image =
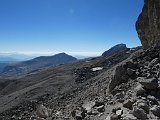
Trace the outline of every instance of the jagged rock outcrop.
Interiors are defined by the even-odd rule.
[[[155,46],[160,46],[160,1],[158,0],[144,0],[144,6],[142,12],[138,18],[137,23],[136,21],[136,26],[137,32],[141,41],[143,48],[145,49]]]

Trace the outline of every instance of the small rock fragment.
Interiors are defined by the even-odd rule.
[[[147,102],[144,101],[142,102],[137,103],[137,105],[138,107],[143,109],[143,111],[144,109],[146,113],[149,113],[149,107],[147,103]]]
[[[147,115],[143,109],[136,107],[134,107],[133,111],[133,115],[139,119],[142,120],[146,120],[147,119]]]
[[[158,101],[157,100],[154,96],[148,95],[147,98],[150,102],[150,104],[154,105],[158,105]]]
[[[105,120],[119,120],[118,114],[117,116],[115,113],[111,113],[113,114],[109,114]]]
[[[94,106],[97,107],[104,105],[106,104],[102,101],[96,101]]]
[[[129,109],[132,110],[132,106],[133,104],[131,100],[126,100],[125,102],[124,100],[123,107],[124,107]]]
[[[136,71],[130,68],[127,68],[127,74],[131,77],[133,78],[136,74]]]
[[[145,94],[146,92],[143,88],[141,84],[140,84],[135,88],[136,92],[136,96],[140,96]]]
[[[150,62],[148,66],[151,67],[152,67],[158,63],[160,61],[158,60],[160,59],[156,58],[154,59]]]
[[[154,115],[160,117],[160,106],[154,105],[150,110]]]
[[[105,110],[105,106],[103,105],[98,107],[97,106],[97,111],[100,112],[104,112]]]
[[[81,120],[85,118],[87,111],[83,108],[77,108],[77,109],[72,111],[71,113],[72,117],[76,119],[77,120]]]
[[[137,118],[131,114],[126,114],[123,118],[123,120],[137,120]]]
[[[123,110],[117,110],[116,113],[119,117],[120,119],[122,114],[123,114]]]

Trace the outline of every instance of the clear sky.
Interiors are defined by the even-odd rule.
[[[125,43],[128,47],[132,47],[136,46],[141,45],[136,32],[135,27],[135,23],[143,5],[143,0],[0,0],[0,52],[15,52],[31,54],[33,53],[52,54],[61,52],[65,52],[70,54],[87,55],[95,55],[100,54],[114,45],[120,43]]]

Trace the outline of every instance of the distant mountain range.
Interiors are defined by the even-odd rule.
[[[13,63],[19,61],[19,60],[9,57],[6,57],[0,56],[0,63]]]
[[[6,66],[10,64],[8,63],[0,63],[0,74]]]
[[[10,57],[0,56],[0,72],[2,72],[5,67],[10,64],[12,64],[17,62],[19,61]]]
[[[0,53],[0,75],[11,76],[18,76],[25,75],[29,73],[35,72],[39,70],[47,67],[56,66],[60,64],[68,63],[69,62],[76,61],[77,59],[77,58],[71,56],[64,53],[57,54],[53,56],[43,56],[37,57],[33,59],[28,60],[28,59],[33,57],[34,56],[29,56],[21,54],[6,54]],[[127,49],[126,45],[124,44],[119,44],[117,45],[116,45],[111,48],[103,53],[102,56],[106,56],[114,54],[122,51]],[[83,59],[88,57],[80,56],[75,56],[79,58],[78,59]],[[24,60],[26,61],[23,61]]]
[[[39,55],[28,55],[17,53],[0,53],[0,62],[1,62],[6,61],[4,62],[11,61],[24,61],[32,59],[38,56]],[[2,60],[3,60],[4,61],[2,61]]]
[[[103,53],[102,56],[105,56],[117,53],[118,52],[120,52],[127,49],[126,44],[118,44],[114,46],[108,50]]]
[[[76,58],[71,56],[64,53],[59,53],[61,54],[57,54],[53,56],[43,56],[39,57],[26,61],[8,65],[5,67],[4,68],[1,74],[4,75],[11,76],[20,75],[24,75],[38,70],[46,67],[55,66],[61,64],[67,63],[70,62],[78,60]]]

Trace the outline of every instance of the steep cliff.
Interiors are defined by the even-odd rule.
[[[136,23],[136,29],[142,44],[143,48],[145,49],[155,46],[160,46],[160,0],[144,0],[144,6],[141,14],[140,14]]]

